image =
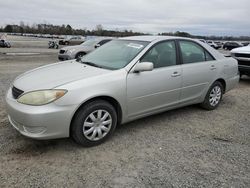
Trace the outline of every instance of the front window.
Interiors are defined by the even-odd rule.
[[[141,62],[151,62],[154,64],[154,68],[158,68],[172,66],[177,64],[176,57],[176,53],[175,42],[173,41],[164,41],[166,42],[161,42],[158,44],[157,44],[147,52],[145,56],[141,59]]]
[[[103,46],[83,57],[81,60],[83,63],[85,62],[89,63],[94,64],[97,66],[109,69],[120,69],[124,67],[140,53],[149,43],[149,42],[142,41],[124,40],[114,40],[110,42],[109,42]]]

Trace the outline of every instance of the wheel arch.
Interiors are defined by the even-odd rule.
[[[223,87],[223,95],[225,93],[226,89],[226,81],[222,78],[218,78],[220,79],[215,80],[216,83],[216,81],[221,83]]]
[[[76,114],[77,114],[77,113],[82,107],[91,102],[97,100],[103,100],[109,102],[115,109],[117,113],[117,122],[118,120],[117,124],[119,125],[121,123],[122,119],[122,109],[120,104],[115,98],[108,96],[103,95],[101,96],[97,96],[89,99],[85,101],[77,108],[72,117],[70,123],[70,128],[69,132],[71,136],[71,127],[73,126],[71,126]]]
[[[80,51],[76,53],[75,57],[76,57],[80,54],[82,54],[86,55],[87,53],[84,51]]]

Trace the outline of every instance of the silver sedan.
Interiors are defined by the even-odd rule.
[[[50,139],[66,137],[72,137],[76,142],[85,146],[93,146],[101,143],[111,136],[117,125],[164,111],[192,104],[200,104],[204,109],[211,110],[217,108],[221,101],[224,93],[235,87],[239,80],[237,61],[232,58],[227,58],[206,44],[199,41],[186,38],[155,36],[139,36],[137,37],[130,37],[114,40],[108,43],[78,60],[73,60],[52,64],[35,69],[25,73],[16,78],[7,92],[6,98],[8,115],[10,123],[22,134],[29,137],[39,139]]]

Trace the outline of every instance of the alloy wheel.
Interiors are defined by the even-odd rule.
[[[105,110],[101,109],[99,109],[89,114],[85,120],[83,126],[83,133],[85,137],[89,140],[93,141],[97,141],[103,138],[107,135],[111,128],[112,124],[112,118],[109,112]]]
[[[220,101],[222,93],[221,88],[219,86],[215,86],[211,91],[209,97],[209,102],[211,106],[216,106]]]

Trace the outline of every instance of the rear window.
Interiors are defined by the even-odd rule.
[[[179,41],[181,52],[183,63],[184,64],[195,63],[200,62],[211,61],[215,59],[202,47],[196,43],[191,41]]]

